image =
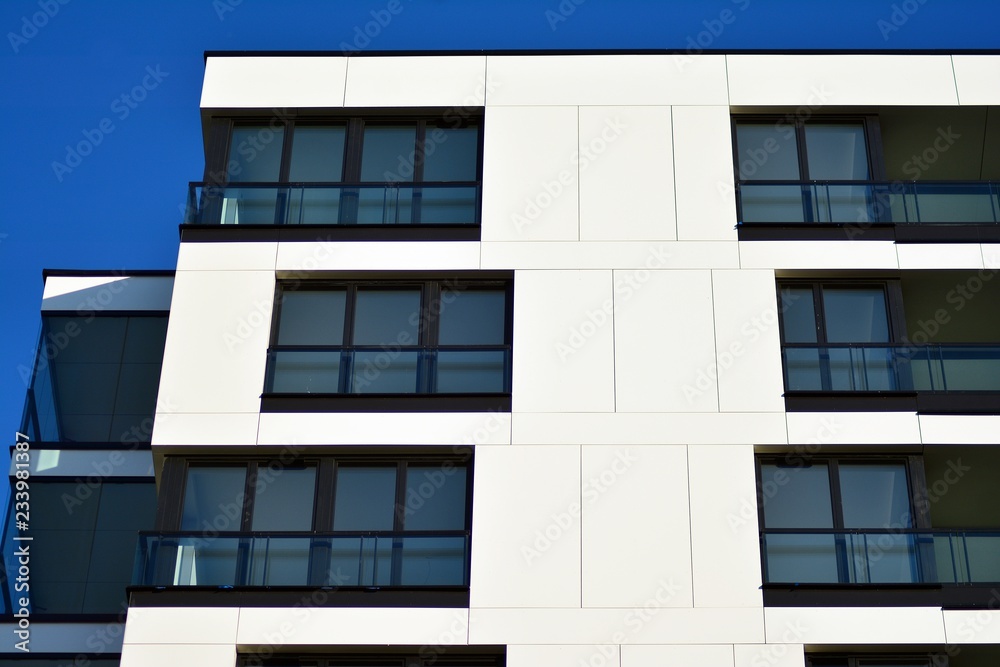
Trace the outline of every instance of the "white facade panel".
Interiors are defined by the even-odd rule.
[[[835,243],[824,241],[754,241],[740,243],[741,269],[894,269],[898,268],[896,245],[890,241],[842,241]]]
[[[983,256],[984,267],[989,270],[993,270],[1000,269],[1000,244],[982,244],[981,248]],[[995,275],[995,273],[991,273],[990,275]]]
[[[677,236],[678,240],[736,240],[736,211],[732,139],[729,108],[724,106],[673,107],[674,182],[676,198]]]
[[[506,667],[538,667],[543,665],[551,667],[578,667],[582,665],[599,664],[603,667],[620,667],[622,647],[611,643],[598,645],[589,644],[569,645],[511,645],[507,647]]]
[[[264,384],[266,353],[269,340],[275,281],[274,271],[183,271],[177,273],[163,359],[158,401],[161,412],[194,413],[258,413]]]
[[[784,389],[781,359],[778,315],[774,272],[765,270],[723,271],[712,271],[716,349],[717,355],[714,367],[691,379],[686,393],[708,393],[717,385],[720,410],[726,412],[782,412],[784,408],[783,393]]]
[[[615,384],[616,410],[622,412],[718,412],[718,395],[716,391],[697,391],[693,386],[700,374],[709,372],[716,358],[711,271],[653,271],[615,271],[614,337],[615,353]]]
[[[952,60],[958,93],[958,100],[960,105],[995,105],[1000,104],[1000,56],[994,55],[952,55]]]
[[[514,412],[610,412],[614,410],[614,355],[613,328],[614,297],[611,271],[518,271],[515,276],[514,307],[512,402]]]
[[[580,238],[587,241],[660,240],[676,240],[671,123],[670,107],[643,107],[605,106],[601,107],[582,107],[579,112],[580,198]]]
[[[983,256],[980,244],[964,243],[952,244],[896,244],[899,269],[983,269]]]
[[[422,608],[335,608],[303,605],[297,608],[240,608],[237,641],[241,646],[256,646],[287,647],[382,644],[449,646],[468,644],[469,613],[468,609]],[[321,590],[312,595],[329,595]]]
[[[739,247],[736,241],[684,241],[680,242],[660,241],[642,242],[580,241],[535,243],[527,242],[491,242],[482,244],[482,269],[493,269],[674,269],[739,268]]]
[[[795,412],[786,414],[788,426],[788,440],[790,444],[867,444],[871,445],[888,444],[919,444],[921,440],[919,422],[915,413],[907,412]]]
[[[255,241],[247,242],[181,243],[178,255],[177,270],[195,270],[218,271],[227,270],[252,271],[275,270],[278,242]]]
[[[784,444],[788,442],[784,413],[628,413],[602,414],[581,412],[577,413],[522,413],[514,415],[512,426],[512,443],[517,444],[634,444],[638,445],[677,444]]]
[[[212,413],[208,414],[159,412],[156,416],[152,434],[152,446],[177,445],[252,445],[257,441],[258,423],[260,415],[254,412],[236,413]]]
[[[770,667],[802,667],[805,663],[803,644],[787,643],[778,644],[734,645],[734,667],[762,667],[766,665]],[[788,631],[789,636],[794,634],[794,627]]]
[[[737,106],[768,106],[785,105],[798,107],[804,105],[812,109],[838,105],[954,105],[958,103],[951,61],[948,56],[930,55],[807,55],[801,54],[771,55],[727,55],[730,103]]]
[[[282,278],[295,278],[322,277],[316,272],[327,271],[346,271],[467,270],[480,268],[479,242],[337,242],[325,240],[307,242],[282,242],[278,244],[276,263],[275,267]]]
[[[770,607],[763,609],[768,643],[841,644],[863,644],[880,645],[903,644],[930,644],[946,642],[941,609],[932,607],[894,607],[889,610],[877,607],[814,607],[808,608],[786,607]]]
[[[721,645],[627,645],[621,647],[621,655],[622,667],[686,667],[696,665],[700,667],[733,667],[733,646]]]
[[[257,443],[261,445],[278,445],[292,443],[311,445],[488,445],[510,443],[511,417],[509,413],[491,412],[483,413],[467,412],[445,413],[265,413],[260,415],[260,427]]]
[[[181,644],[213,644],[236,643],[237,627],[240,611],[238,607],[187,608],[177,607],[136,607],[129,610],[128,621],[125,631],[124,642],[128,644],[148,644],[165,643],[165,639],[170,638],[170,643]]]
[[[762,605],[759,537],[755,512],[747,512],[743,509],[748,503],[752,509],[756,504],[755,471],[752,446],[747,445],[688,446],[688,467],[691,511],[690,516],[694,590],[694,606],[699,607],[758,607]]]
[[[996,445],[1000,444],[1000,416],[994,415],[941,415],[923,414],[918,416],[922,444],[951,444]]]
[[[485,120],[483,158],[482,237],[483,241],[552,241],[579,240],[579,156],[578,108],[569,106],[537,108],[520,106],[507,108],[487,107]]]
[[[549,56],[488,56],[488,75],[493,87],[487,98],[488,105],[676,105],[728,104],[724,56],[696,55],[681,61],[670,55],[591,55]]]
[[[236,665],[237,653],[235,644],[219,645],[186,645],[162,642],[155,644],[143,644],[125,645],[122,650],[120,667],[175,667],[180,664],[189,667],[227,667]]]
[[[299,56],[291,57],[269,56],[213,57],[207,59],[201,101],[201,108],[250,108],[271,109],[279,112],[287,108],[300,107],[330,108],[344,106],[345,85],[348,59],[344,57],[326,56]]]
[[[1000,602],[995,593],[989,609],[965,610],[954,610],[948,609],[942,610],[947,643],[951,645],[958,644],[1000,644],[1000,611],[994,607]]]
[[[109,311],[167,311],[170,307],[174,278],[170,276],[130,276],[125,274],[116,276],[48,276],[45,281],[41,311],[72,311],[78,315],[86,317],[94,313]]]
[[[637,609],[472,609],[470,616],[470,642],[476,644],[599,644],[632,644],[655,645],[678,644],[726,644],[763,642],[764,635],[763,618],[760,608],[673,609],[660,606],[657,598],[669,595],[667,586],[649,592],[649,598]]]
[[[479,449],[476,454],[472,538],[471,607],[510,607],[514,608],[557,607],[579,608],[581,604],[581,449],[575,446],[555,447],[513,446]]]
[[[663,586],[668,590],[659,601],[664,607],[692,607],[690,529],[688,518],[688,500],[686,448],[682,446],[626,447],[608,445],[582,447],[582,483],[583,607],[629,608],[644,603],[652,592]]]
[[[485,56],[394,56],[390,57],[353,57],[348,60],[345,107],[451,107],[456,117],[469,113],[470,108],[484,106],[487,89]]]

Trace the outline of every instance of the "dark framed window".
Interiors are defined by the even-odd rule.
[[[405,456],[368,454],[317,457],[311,460],[246,462],[168,459],[161,499],[160,530],[142,536],[139,585],[194,586],[385,588],[427,587],[467,589],[469,542],[471,526],[471,450],[439,454],[413,453]]]
[[[943,651],[930,656],[925,654],[907,655],[878,654],[867,656],[807,656],[807,667],[949,667],[949,658],[947,653]]]
[[[507,280],[427,279],[395,279],[279,284],[269,360],[265,396],[291,395],[376,396],[403,396],[510,395],[510,384],[512,283]]]
[[[266,667],[430,667],[435,664],[444,667],[502,667],[505,663],[504,647],[477,646],[475,647],[434,647],[434,650],[420,649],[396,649],[388,648],[378,653],[325,655],[277,656],[264,659],[252,653],[240,654],[238,661],[238,666],[262,665]]]
[[[482,124],[478,116],[429,115],[317,118],[290,116],[264,119],[217,119],[211,128],[214,135],[204,184],[192,184],[187,223],[220,224],[244,226],[305,225],[393,229],[399,234],[415,227],[474,228],[479,225],[480,203]]]

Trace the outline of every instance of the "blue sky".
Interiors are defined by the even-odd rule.
[[[42,268],[101,269],[172,269],[175,263],[181,207],[188,181],[200,180],[203,162],[198,105],[205,50],[356,50],[603,49],[1000,49],[1000,4],[993,0],[342,0],[330,2],[243,0],[100,1],[95,0],[1,0],[0,11],[0,107],[5,135],[0,158],[0,296],[4,321],[0,331],[0,432],[12,443],[21,413],[25,386],[18,368],[29,367],[38,332]],[[87,155],[74,155],[69,148],[81,144],[94,146]]]

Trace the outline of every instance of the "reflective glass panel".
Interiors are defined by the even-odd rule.
[[[505,332],[506,294],[504,290],[472,290],[466,291],[442,290],[439,321],[439,341],[441,345],[500,345],[504,344]]]
[[[289,182],[336,182],[342,180],[346,127],[341,126],[297,126],[294,131],[289,176]]]
[[[736,129],[738,153],[737,157],[740,180],[800,180],[796,136],[794,126],[783,124],[777,127],[773,124],[738,124]]]
[[[761,464],[761,491],[763,498],[765,528],[834,528],[828,466],[822,463],[815,463],[808,467],[784,467],[773,464]]]
[[[415,158],[416,138],[416,123],[395,125],[369,125],[365,127],[363,141],[361,175],[361,181],[386,182],[412,181]]]
[[[252,524],[252,531],[307,531],[312,529],[312,524],[315,490],[316,467],[312,466],[297,468],[285,467],[275,471],[260,465],[256,479]]]
[[[346,302],[346,290],[331,290],[329,291],[285,291],[282,296],[278,341],[278,345],[325,345],[338,346],[343,344],[344,323]]]
[[[817,330],[812,287],[782,287],[780,291],[780,300],[784,342],[791,343],[812,343],[817,342]]]
[[[406,476],[406,494],[404,514],[404,530],[464,530],[466,523],[466,468],[455,466],[452,462],[435,466],[408,466]]]
[[[353,345],[414,345],[418,343],[418,331],[421,293],[419,289],[398,290],[359,289],[355,306],[354,336]]]
[[[863,125],[859,124],[806,124],[805,130],[810,180],[867,180],[869,176],[865,138]]]
[[[396,467],[379,467],[341,466],[337,469],[333,530],[338,531],[389,531],[393,529],[396,491]]]
[[[229,152],[228,169],[229,182],[234,183],[261,182],[277,182],[279,178],[283,138],[283,127],[272,128],[266,125],[258,126],[238,126],[233,128]]]
[[[478,127],[446,128],[427,125],[424,143],[424,181],[475,181],[477,174],[478,140]]]
[[[843,509],[844,524],[845,528],[911,528],[911,518],[909,500],[910,495],[908,487],[905,464],[901,463],[871,464],[856,464],[842,463],[840,467],[840,485]]]
[[[242,502],[245,489],[246,467],[190,467],[188,471],[181,526],[181,530],[198,530],[210,528],[221,531],[237,531],[241,530]]]
[[[833,343],[850,343],[889,342],[889,329],[884,289],[878,287],[866,288],[843,288],[823,287],[824,316],[826,327],[827,341]]]

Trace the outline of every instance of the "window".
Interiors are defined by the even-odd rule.
[[[511,289],[510,281],[456,280],[331,281],[293,286],[280,284],[265,395],[295,394],[404,396],[409,395],[508,395],[510,391]]]
[[[478,119],[452,116],[371,117],[347,117],[335,119],[296,118],[222,121],[213,126],[220,137],[215,142],[227,147],[217,155],[218,164],[208,167],[207,184],[193,184],[187,223],[249,225],[446,226],[478,226],[479,202],[481,123]]]
[[[187,462],[171,459],[170,498],[178,497],[160,519],[167,531],[143,535],[140,585],[197,586],[311,586],[358,587],[467,587],[471,486],[470,452],[443,455],[419,454],[403,457],[368,455],[328,457],[285,464],[279,461],[239,463]]]
[[[266,667],[429,667],[436,665],[443,667],[503,667],[505,648],[478,645],[473,647],[450,646],[446,647],[440,646],[415,648],[405,647],[383,647],[377,652],[368,652],[361,654],[341,654],[333,656],[310,654],[299,656],[286,656],[270,657],[273,651],[268,650],[265,657],[252,651],[240,654],[239,667],[262,665]]]
[[[948,667],[949,663],[948,653],[943,650],[931,656],[924,655],[912,655],[906,656],[887,654],[880,655],[876,654],[865,657],[807,656],[807,666],[812,667]]]
[[[41,339],[26,402],[22,430],[32,441],[97,443],[118,442],[146,442],[150,441],[168,318],[161,313],[126,316],[107,316],[46,315],[43,319]]]

